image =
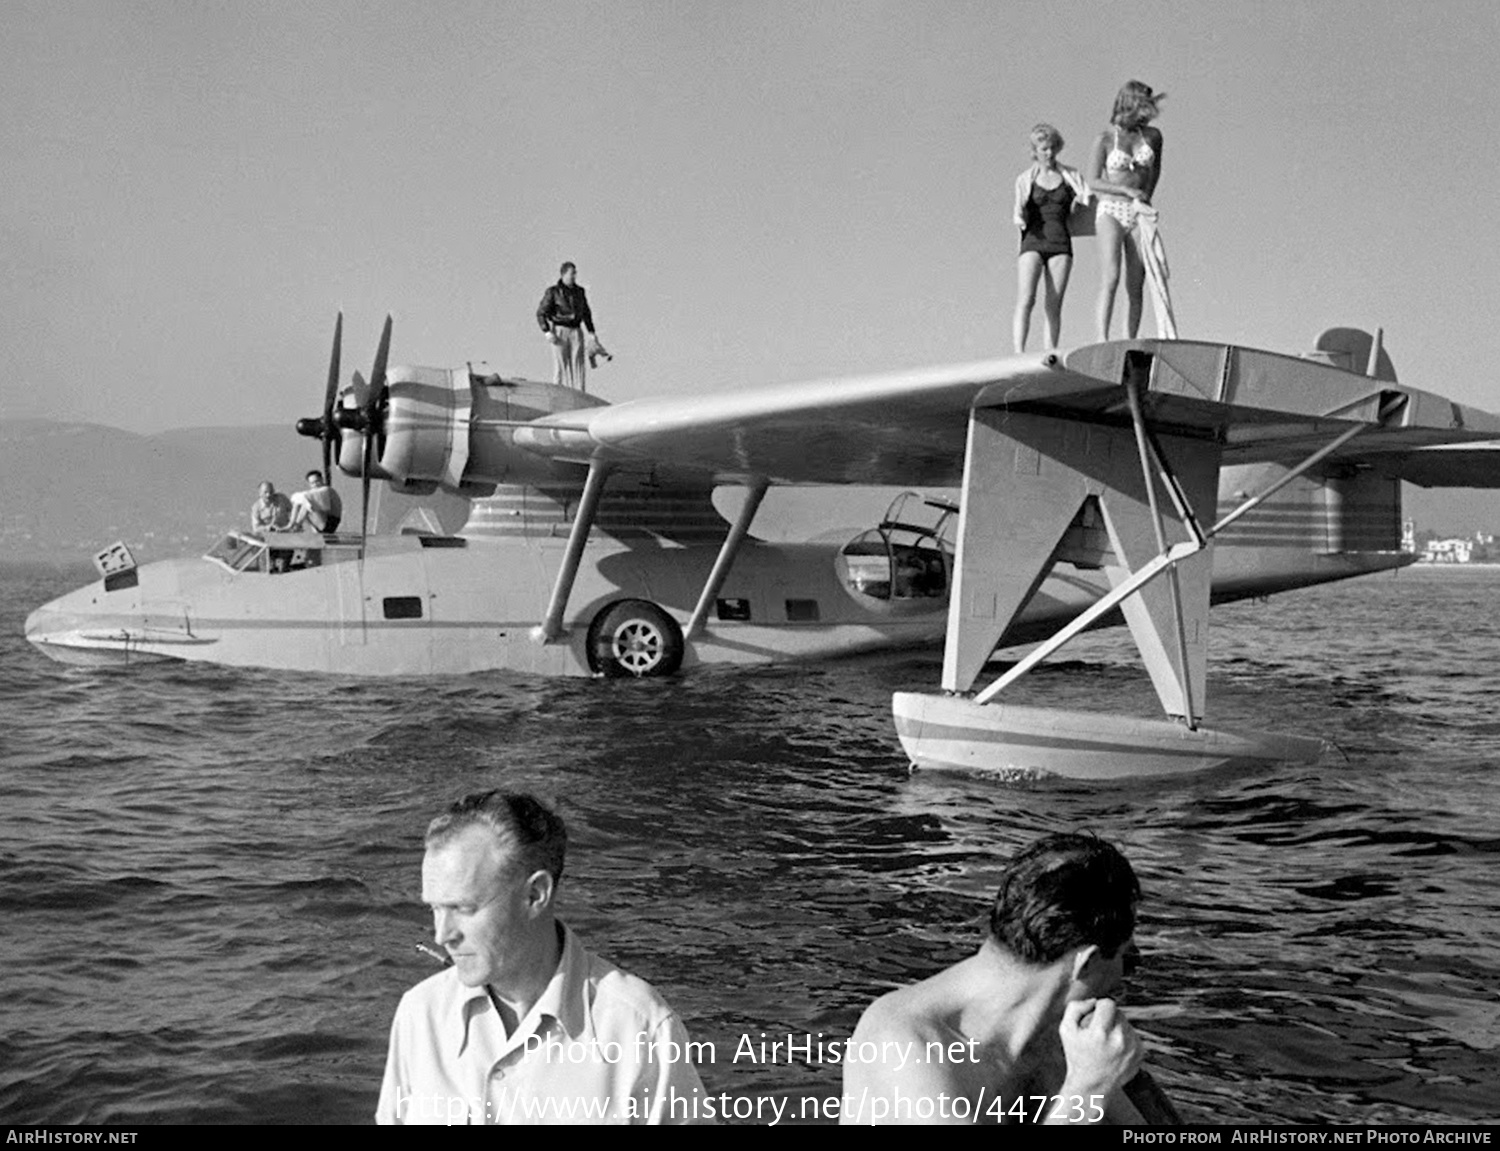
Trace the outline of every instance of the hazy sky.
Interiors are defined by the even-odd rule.
[[[318,409],[335,311],[346,310],[345,370],[369,363],[384,312],[396,314],[393,361],[442,365],[484,360],[508,374],[549,377],[551,357],[532,316],[561,259],[576,260],[615,363],[592,377],[595,390],[617,400],[1008,354],[1014,291],[1013,179],[1028,161],[1027,130],[1044,118],[1065,134],[1063,160],[1081,166],[1122,81],[1136,77],[1164,91],[1164,168],[1158,192],[1182,335],[1302,352],[1326,325],[1381,326],[1403,380],[1500,410],[1500,215],[1500,6],[1492,2],[874,3],[34,3],[6,0],[0,11],[0,237],[0,415],[87,419],[143,431],[195,424],[288,421]],[[1098,260],[1082,240],[1064,320],[1064,344],[1091,342]]]

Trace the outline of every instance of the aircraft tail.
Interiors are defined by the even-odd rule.
[[[1221,602],[1265,593],[1274,588],[1306,586],[1403,566],[1415,560],[1415,556],[1401,550],[1403,518],[1399,481],[1365,469],[1341,468],[1325,472],[1304,474],[1224,530],[1215,540],[1214,601]],[[1221,475],[1219,515],[1227,513],[1249,496],[1270,486],[1289,469],[1280,464],[1261,464],[1225,468]]]
[[[1378,450],[1343,456],[1345,461],[1391,480],[1402,480],[1422,487],[1491,489],[1500,488],[1500,442]],[[1384,347],[1380,328],[1373,335],[1356,328],[1329,328],[1320,335],[1313,350],[1304,357],[1394,384],[1398,378],[1393,362]],[[1464,427],[1463,406],[1452,405],[1455,427]]]

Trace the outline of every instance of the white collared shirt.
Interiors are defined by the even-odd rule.
[[[381,1124],[530,1123],[682,1123],[701,1117],[705,1090],[691,1061],[688,1034],[678,1017],[648,983],[589,953],[566,927],[559,967],[536,1003],[508,1036],[484,987],[465,987],[451,967],[429,978],[403,995],[392,1026],[388,1059],[375,1119]]]

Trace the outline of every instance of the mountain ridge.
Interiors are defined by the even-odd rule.
[[[303,488],[306,471],[321,465],[320,449],[314,441],[298,437],[289,425],[277,424],[172,429],[154,434],[134,433],[101,423],[29,419],[0,419],[0,554],[7,563],[69,564],[89,559],[116,539],[126,543],[140,562],[204,552],[229,529],[249,527],[249,510],[264,479],[289,492]],[[411,507],[441,498],[449,504],[443,521],[452,525],[454,497],[412,498],[384,491],[376,502],[381,514],[373,528],[396,523]],[[359,523],[359,482],[336,471],[334,482],[344,499],[346,519]]]

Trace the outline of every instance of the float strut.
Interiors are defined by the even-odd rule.
[[[1341,433],[1323,447],[1315,451],[1260,493],[1247,499],[1205,531],[1199,528],[1195,518],[1190,515],[1184,517],[1194,539],[1171,546],[1143,566],[1020,661],[988,687],[974,697],[974,703],[985,704],[992,700],[1006,687],[1143,586],[1200,550],[1218,534],[1369,426],[1359,423]],[[1155,456],[1168,490],[1176,503],[1180,497],[1173,477],[1158,446],[1146,427],[1146,441]],[[1406,402],[1406,396],[1398,396],[1379,412],[1378,420],[1387,419]],[[1190,511],[1184,503],[1179,505],[1179,511]]]
[[[1201,550],[1204,541],[1167,460],[1157,444],[1151,443],[1139,395],[1142,371],[1134,370],[1133,356],[1128,353],[1124,386],[1134,429],[1146,493],[1159,553],[1166,553],[1168,548],[1152,470],[1153,463],[1160,472],[1164,484]],[[1177,642],[1178,670],[1185,707],[1185,722],[1189,729],[1197,730],[1197,718],[1194,713],[1189,656],[1187,646],[1180,584],[1177,567],[1174,563],[1167,568],[1173,621]]]
[[[769,485],[767,480],[759,480],[748,487],[746,501],[727,535],[684,632],[684,638],[692,639],[703,630],[707,616],[717,597],[756,515]]]
[[[1195,541],[1176,544],[1148,562],[1055,634],[1052,638],[1040,645],[987,688],[974,697],[974,703],[985,704],[995,697],[1004,687],[1018,679],[1037,664],[1124,600],[1171,567],[1201,550],[1202,546]]]
[[[581,560],[611,466],[601,461],[596,461],[591,464],[583,492],[573,521],[564,555],[544,617],[539,627],[533,630],[532,637],[540,643],[553,643],[563,635],[562,621]]]

